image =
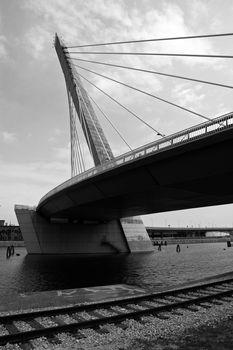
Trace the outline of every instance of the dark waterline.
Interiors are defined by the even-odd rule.
[[[20,257],[15,255],[7,260],[6,257],[6,248],[0,248],[0,296],[13,293],[84,287],[122,283],[134,284],[139,286],[156,290],[166,287],[171,287],[181,283],[185,283],[198,279],[233,271],[233,248],[227,248],[225,243],[207,244],[193,244],[188,247],[185,245],[181,245],[181,252],[176,254],[176,246],[172,246],[162,247],[161,253],[156,248],[153,253],[95,258],[83,258],[63,256],[28,256],[24,248],[16,248],[16,252],[20,253]]]

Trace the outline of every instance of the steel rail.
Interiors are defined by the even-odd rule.
[[[117,305],[126,305],[126,309],[130,301],[147,301],[151,299],[159,299],[171,296],[182,298],[182,297],[178,295],[182,293],[197,292],[203,295],[199,296],[187,295],[187,299],[172,302],[168,304],[164,304],[157,306],[145,306],[145,309],[141,310],[132,310],[132,307],[128,306],[130,308],[124,312],[119,312],[112,310],[116,315],[106,316],[99,315],[99,318],[88,320],[78,319],[78,315],[76,318],[77,322],[66,324],[59,324],[55,326],[44,328],[42,325],[41,328],[21,332],[21,331],[6,335],[0,336],[0,345],[3,345],[9,342],[12,343],[21,343],[36,338],[61,332],[78,330],[83,328],[92,327],[96,327],[107,323],[120,322],[130,317],[133,318],[137,318],[146,315],[151,314],[159,317],[159,313],[167,311],[171,311],[177,308],[186,308],[191,305],[197,305],[202,306],[200,303],[209,302],[213,299],[225,297],[233,294],[233,279],[225,280],[182,288],[160,293],[154,293],[147,295],[121,300],[114,300],[110,302],[81,306],[87,311],[89,306],[93,310],[99,307]],[[18,317],[23,315],[15,314],[17,315],[10,315],[0,318],[1,323],[9,324]],[[36,312],[28,314],[21,318],[26,321],[29,320],[41,313],[37,311]],[[50,315],[61,314],[61,309],[52,309]],[[207,295],[204,292],[209,288],[217,288],[217,292],[210,290]],[[69,311],[74,312],[72,307]],[[226,285],[221,288],[218,287],[222,285]],[[68,311],[66,307],[66,315]],[[46,310],[47,314],[48,316],[48,310]],[[213,303],[219,303],[214,301]]]
[[[100,316],[100,318],[93,319],[89,320],[81,320],[74,323],[66,324],[59,325],[45,328],[35,329],[29,331],[21,332],[5,335],[0,338],[0,344],[3,345],[9,342],[11,343],[22,342],[47,335],[55,334],[60,332],[76,330],[84,328],[94,327],[109,323],[122,321],[128,318],[133,318],[142,316],[150,314],[159,313],[172,310],[178,308],[184,308],[188,306],[193,305],[200,304],[204,302],[211,302],[211,299],[232,295],[233,294],[233,290],[228,290],[222,292],[189,299],[159,306],[146,308],[142,310],[136,310],[123,313],[115,315],[107,316]]]
[[[111,305],[117,305],[120,303],[128,303],[134,301],[141,301],[145,299],[152,299],[158,297],[165,297],[170,295],[174,295],[174,293],[188,292],[200,289],[201,288],[205,289],[211,287],[221,285],[227,283],[233,283],[233,278],[229,279],[223,280],[207,283],[199,284],[191,285],[191,286],[172,289],[163,292],[151,293],[146,293],[140,296],[136,296],[128,297],[121,299],[106,301],[84,305],[80,305],[68,306],[56,308],[42,310],[38,310],[30,312],[12,314],[0,316],[0,323],[4,322],[8,322],[14,320],[18,320],[26,318],[32,318],[70,312],[84,311],[95,309],[98,307],[107,307]]]

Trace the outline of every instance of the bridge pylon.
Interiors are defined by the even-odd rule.
[[[70,116],[71,142],[71,158],[72,176],[76,175],[74,167],[75,161],[75,148],[77,144],[77,136],[76,123],[73,111],[75,109],[83,131],[87,144],[95,165],[96,166],[114,158],[112,151],[102,128],[96,115],[86,91],[83,86],[80,78],[75,68],[69,59],[69,55],[57,34],[55,35],[55,47],[57,54],[64,76],[67,90],[69,106]]]
[[[152,251],[152,244],[142,221],[140,217],[132,217],[112,220],[108,222],[91,222],[65,218],[44,217],[42,213],[38,212],[37,208],[18,205],[16,205],[15,210],[25,242],[28,253],[37,254],[109,254]],[[68,53],[65,47],[57,35],[55,37],[55,47],[64,76],[67,90],[70,116],[71,146],[71,171],[72,177],[85,170],[82,167],[82,161],[80,154],[78,135],[76,124],[76,114],[80,123],[95,166],[97,167],[114,158],[113,153],[93,108],[91,102],[74,66],[70,62]],[[59,201],[55,205],[59,205]]]

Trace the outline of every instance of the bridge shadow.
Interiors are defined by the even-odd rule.
[[[136,270],[143,261],[148,259],[148,253],[146,254],[137,254],[137,257],[131,254],[118,254],[115,256],[101,256],[89,257],[63,256],[47,255],[49,256],[29,255],[25,256],[18,271],[18,278],[22,275],[22,280],[20,277],[20,291],[38,291],[60,289],[79,288],[91,286],[97,286],[124,283],[130,283],[127,276],[129,275],[129,270],[133,265]]]

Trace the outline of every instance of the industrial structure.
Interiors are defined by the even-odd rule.
[[[16,205],[15,210],[25,242],[28,253],[35,254],[108,254],[152,251],[152,245],[142,221],[137,215],[214,205],[233,203],[233,163],[225,159],[231,159],[233,147],[233,114],[229,113],[214,119],[205,118],[205,122],[196,126],[166,137],[163,134],[161,139],[115,158],[95,113],[88,95],[81,82],[80,75],[73,64],[66,47],[56,35],[55,46],[65,79],[69,103],[71,138],[71,158],[72,178],[53,189],[41,199],[37,207]],[[94,163],[94,168],[85,171],[77,129],[77,121],[80,124]]]
[[[147,226],[146,229],[150,238],[154,245],[165,244],[165,245],[169,244],[176,244],[205,243],[210,243],[231,242],[233,235],[233,228],[229,227],[170,227],[172,226],[164,227],[151,227]]]
[[[23,239],[20,228],[19,226],[5,223],[5,220],[0,220],[0,241],[22,241]]]
[[[148,251],[152,251],[152,245],[142,221],[140,218],[111,219],[106,221],[103,216],[96,221],[85,221],[89,216],[80,219],[78,212],[71,219],[52,215],[48,218],[39,208],[31,208],[23,206],[16,206],[15,210],[22,232],[28,253],[35,254],[106,254]],[[55,47],[65,78],[69,104],[71,133],[71,157],[72,177],[74,180],[77,171],[78,141],[76,125],[75,112],[76,112],[80,122],[91,154],[96,167],[103,166],[107,162],[114,159],[113,154],[95,113],[87,94],[81,83],[80,79],[75,72],[75,68],[71,66],[63,45],[56,34],[55,43]],[[86,189],[78,190],[77,196],[80,200],[84,196],[87,200],[90,195],[98,196],[94,187],[87,192]],[[60,205],[67,205],[73,199],[62,198]],[[90,209],[91,218],[94,210]]]

